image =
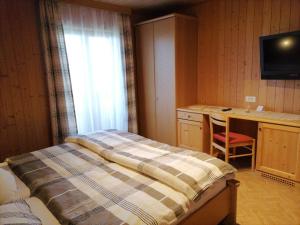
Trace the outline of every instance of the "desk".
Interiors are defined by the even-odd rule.
[[[300,182],[300,115],[284,113],[279,113],[267,111],[262,112],[258,112],[254,110],[250,110],[250,112],[246,112],[246,109],[236,108],[232,108],[232,110],[224,112],[221,110],[227,107],[200,105],[194,105],[190,106],[184,107],[177,109],[177,145],[195,150],[207,152],[209,151],[209,129],[208,116],[213,113],[218,113],[229,117],[229,119],[239,119],[257,122],[258,124],[257,137],[257,148],[256,169],[261,171],[281,177]]]

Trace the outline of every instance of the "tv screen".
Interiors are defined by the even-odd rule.
[[[300,79],[300,30],[295,32],[284,33],[273,35],[260,37],[260,46],[261,76],[262,79],[285,79],[283,80],[292,79]]]

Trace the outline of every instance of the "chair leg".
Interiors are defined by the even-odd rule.
[[[255,151],[255,139],[253,139],[252,148],[252,162],[251,167],[253,172],[255,169],[255,154],[256,156]]]
[[[229,148],[226,148],[225,155],[225,162],[227,162],[228,164],[229,160]]]
[[[233,147],[232,152],[232,153],[235,157],[236,153],[236,147]],[[234,161],[236,158],[233,158]]]
[[[214,148],[212,144],[210,146],[210,155],[213,156],[214,150]]]

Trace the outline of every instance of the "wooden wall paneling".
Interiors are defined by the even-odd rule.
[[[200,83],[201,77],[200,68],[202,65],[203,64],[202,58],[201,56],[204,56],[204,53],[201,54],[200,50],[199,52],[199,49],[203,49],[204,46],[203,45],[201,41],[203,38],[200,36],[203,34],[198,31],[203,27],[202,22],[199,18],[198,20],[198,25],[197,23],[198,33],[198,38],[197,43],[198,47],[197,51],[198,51],[197,58],[198,63],[197,64],[197,78],[198,76],[197,83],[197,102],[202,101],[202,99],[200,99],[200,89],[202,89],[202,83]],[[188,10],[195,11],[195,14],[200,15],[200,11],[202,7],[203,9],[202,5],[196,5],[196,6]]]
[[[238,22],[239,20],[238,35],[238,43],[237,74],[237,80],[236,95],[237,100],[236,102],[236,106],[240,105],[244,105],[244,89],[245,83],[244,85],[245,64],[245,56],[246,36],[246,31],[247,11],[247,1],[240,1],[239,10],[239,17]]]
[[[246,49],[245,55],[246,53],[245,64],[245,68],[244,83],[245,81],[244,90],[244,98],[248,95],[252,95],[251,92],[251,88],[252,82],[251,77],[252,71],[253,51],[253,35],[254,25],[255,1],[251,0],[252,1],[248,1],[247,9],[247,13],[246,32]]]
[[[41,74],[41,76],[36,76],[34,72],[35,69],[32,65],[34,55],[32,39],[30,37],[30,32],[35,33],[34,27],[28,28],[24,25],[22,32],[24,32],[23,46],[24,56],[25,61],[22,62],[22,66],[20,72],[26,71],[28,75],[28,78],[22,75],[21,84],[24,95],[27,97],[27,103],[24,107],[24,113],[26,121],[26,127],[29,134],[27,138],[28,138],[29,144],[28,149],[34,149],[34,139],[36,139],[36,143],[39,143],[42,138],[39,134],[42,134],[41,130],[42,126],[36,126],[37,123],[42,122],[39,119],[41,112],[40,108],[42,108],[40,104],[35,104],[36,100],[39,96],[38,90],[40,85],[36,85],[36,83],[32,80],[37,80],[45,84],[45,79],[39,80],[39,77],[44,77],[42,76],[46,74]],[[29,19],[35,22],[35,14],[31,7],[27,6],[23,12],[22,18],[29,14]],[[38,64],[37,67],[42,70],[43,67]],[[35,120],[36,123],[30,122]],[[46,98],[44,100],[48,101]]]
[[[6,96],[7,92],[2,88],[0,88],[0,103],[2,107],[0,107],[0,145],[4,147],[2,148],[7,148],[7,142],[4,140],[8,140],[7,130],[8,124],[8,115],[9,113],[6,106]],[[1,48],[0,55],[0,87],[7,85],[8,79],[8,70],[5,56],[5,52],[8,48],[4,48],[4,42],[5,44],[4,35],[0,35],[0,50]],[[7,21],[7,18],[6,18],[4,13],[0,13],[0,27],[4,27]],[[0,1],[0,9],[6,9],[6,6],[4,1]]]
[[[210,96],[207,92],[208,88],[206,84],[208,79],[213,76],[211,76],[208,78],[209,68],[208,66],[209,62],[210,51],[209,46],[209,41],[211,36],[211,32],[210,28],[208,24],[209,20],[199,20],[198,23],[198,29],[199,33],[198,38],[199,38],[198,43],[199,49],[202,49],[198,53],[198,102],[200,99],[200,101],[204,103],[204,104],[209,102],[208,100]],[[200,7],[199,12],[200,15],[205,15],[205,17],[209,17],[208,7],[208,3],[203,3],[203,6]]]
[[[31,51],[27,48],[28,46],[28,34],[26,31],[26,26],[22,26],[21,19],[29,14],[28,5],[23,2],[15,4],[22,4],[22,10],[17,18],[14,18],[15,26],[18,29],[11,29],[11,34],[14,42],[19,44],[18,48],[14,52],[16,60],[16,73],[14,79],[12,79],[13,83],[13,90],[15,93],[15,108],[20,106],[23,108],[17,111],[17,127],[19,135],[21,142],[19,142],[19,149],[25,148],[30,150],[31,146],[31,137],[35,135],[35,131],[32,125],[33,125],[30,111],[33,107],[32,106],[32,102],[30,98],[30,93],[28,93],[28,89],[30,89],[31,84],[28,82],[33,80],[32,75],[28,69],[27,61],[30,61],[28,51]],[[22,76],[22,72],[28,75],[26,76]],[[18,35],[20,33],[24,34],[22,36]],[[13,20],[12,16],[9,20]]]
[[[225,6],[225,43],[224,66],[224,75],[223,73],[224,78],[223,82],[224,86],[223,93],[223,101],[226,105],[230,105],[230,77],[231,73],[230,68],[231,45],[232,44],[231,39],[232,32],[231,31],[231,19],[232,21],[231,14],[232,0],[227,0]]]
[[[230,102],[229,105],[234,106],[236,106],[237,102],[237,91],[236,93],[237,87],[237,81],[238,73],[237,75],[238,63],[237,64],[238,57],[238,47],[239,41],[238,43],[239,23],[239,6],[241,2],[242,1],[232,1],[231,18],[231,29],[230,29],[232,34],[231,39],[231,46],[230,51],[231,49],[230,56],[230,72],[229,87],[230,85],[229,92],[230,90],[229,98]]]
[[[207,63],[206,61],[207,70],[205,74],[205,85],[206,101],[214,103],[216,95],[211,93],[212,87],[217,84],[217,77],[211,75],[216,74],[214,70],[217,68],[217,64],[214,68],[212,65],[213,65],[213,57],[217,54],[215,48],[216,50],[216,45],[213,43],[216,43],[215,29],[216,21],[215,2],[216,1],[212,2],[211,6],[208,5],[206,6],[210,8],[206,8],[208,16],[208,21],[206,21],[205,26],[206,31],[208,31],[207,34],[208,36],[206,49],[207,53]],[[215,81],[213,82],[210,81]]]
[[[1,104],[0,110],[1,114],[0,113],[1,121],[1,136],[0,134],[1,139],[0,143],[2,147],[3,148],[8,149],[9,145],[7,143],[12,142],[12,148],[16,150],[16,143],[14,143],[11,139],[12,135],[9,135],[12,130],[12,128],[15,124],[15,122],[13,116],[13,109],[8,107],[10,95],[9,94],[10,90],[8,90],[5,88],[0,88],[0,92]],[[0,50],[2,56],[1,65],[0,69],[2,70],[1,73],[2,75],[0,79],[0,86],[2,87],[9,86],[9,74],[8,61],[6,56],[9,52],[9,49],[6,47],[5,49],[5,44],[7,39],[7,35],[1,35],[0,36],[0,44],[1,52]],[[8,19],[5,13],[0,13],[0,23],[1,23],[0,27],[4,28],[8,22]],[[0,9],[5,10],[7,10],[7,7],[4,1],[0,1],[1,5]],[[1,30],[1,34],[2,34],[2,29]]]
[[[290,29],[291,31],[300,29],[300,15],[299,11],[300,7],[300,0],[291,0],[291,10],[290,25]],[[293,104],[291,107],[291,111],[289,112],[293,112],[299,114],[300,114],[300,100],[299,102],[300,96],[300,80],[296,80],[294,85]]]
[[[28,38],[25,40],[26,46],[26,52],[30,52],[32,54],[27,54],[27,59],[26,66],[28,71],[29,79],[26,79],[27,83],[24,87],[27,90],[30,102],[30,108],[28,107],[27,113],[29,118],[28,123],[32,125],[31,130],[30,143],[36,143],[29,148],[31,149],[35,149],[35,146],[45,146],[45,132],[49,132],[49,123],[47,117],[49,114],[49,105],[47,91],[45,70],[41,53],[41,44],[32,38],[30,38],[31,34],[38,34],[39,30],[38,26],[39,22],[36,22],[36,26],[25,26],[24,28],[25,36]],[[36,21],[37,16],[34,12],[37,8],[29,7],[27,5],[27,15],[24,15],[32,21]],[[36,63],[36,58],[40,59],[40,63]],[[41,73],[37,75],[36,71],[41,71]],[[48,133],[48,138],[52,136]],[[37,121],[34,123],[30,122],[32,121]]]
[[[292,112],[293,108],[293,98],[295,85],[295,81],[293,80],[286,80],[284,84],[283,93],[283,99],[282,110],[280,111],[288,112]],[[287,1],[280,4],[282,5],[281,10],[281,19],[280,28],[281,32],[286,32],[290,31],[291,27],[290,21],[292,20],[291,15],[292,17],[291,12],[292,3],[291,1]]]
[[[262,33],[263,17],[263,1],[259,0],[256,0],[255,3],[254,17],[253,24],[254,22],[253,29],[253,46],[252,59],[251,82],[251,86],[250,95],[255,96],[257,96],[257,100],[259,97],[259,91],[260,71],[260,60],[259,53],[260,55],[259,42],[259,35],[260,37]],[[256,103],[252,103],[252,107],[257,107],[258,103],[257,101]]]
[[[169,18],[155,22],[154,23],[154,50],[155,80],[156,102],[156,115],[160,115],[156,119],[156,129],[157,135],[156,140],[165,143],[176,145],[176,113],[174,113],[176,110],[176,101],[175,70],[175,18]]]
[[[17,145],[17,149],[14,149],[13,154],[16,154],[22,147],[26,149],[28,148],[26,141],[27,132],[25,132],[24,127],[25,127],[22,100],[21,102],[22,95],[21,90],[19,85],[18,66],[20,59],[16,56],[25,57],[20,54],[22,46],[21,41],[17,38],[21,36],[13,32],[18,30],[21,28],[19,24],[20,22],[18,17],[12,20],[12,15],[16,15],[20,13],[18,9],[17,2],[14,1],[10,3],[14,6],[10,8],[9,7],[10,13],[5,15],[8,15],[8,20],[11,26],[6,31],[6,38],[5,43],[13,42],[11,44],[15,45],[13,50],[7,51],[7,55],[9,60],[14,60],[14,63],[10,63],[9,67],[9,81],[8,85],[10,94],[9,98],[10,100],[8,107],[12,107],[13,112],[13,116],[15,119],[15,136],[18,137]]]
[[[144,25],[137,26],[136,30],[136,34],[137,64],[137,70],[138,78],[138,100],[139,120],[139,124],[140,134],[147,137],[152,139],[156,139],[156,101],[155,103],[156,96],[155,89],[154,54],[154,33],[153,23],[143,24]]]
[[[176,108],[189,105],[196,104],[197,102],[197,81],[197,69],[197,38],[198,34],[197,29],[197,20],[192,18],[190,19],[186,19],[179,16],[175,17],[176,22],[175,37],[175,41],[176,73]]]
[[[204,12],[208,19],[205,21],[201,21],[201,29],[204,31],[198,34],[204,36],[199,40],[203,40],[199,44],[204,48],[205,60],[203,60],[203,64],[199,66],[201,66],[201,68],[205,68],[205,70],[201,70],[202,72],[201,74],[202,78],[200,81],[201,87],[200,87],[205,94],[204,96],[203,94],[203,101],[208,102],[213,102],[214,96],[215,95],[211,93],[211,87],[214,83],[212,81],[216,82],[216,77],[212,77],[213,71],[211,64],[212,66],[212,59],[215,46],[212,45],[212,40],[214,37],[214,26],[213,20],[215,19],[214,16],[214,4],[208,5],[210,4],[205,4],[205,5],[202,10],[202,14]]]
[[[217,60],[213,62],[217,62],[218,66],[217,77],[218,81],[217,86],[217,90],[215,90],[213,94],[217,94],[217,105],[222,105],[223,103],[224,80],[224,75],[223,77],[225,66],[224,58],[225,56],[225,44],[224,46],[225,40],[225,9],[224,11],[225,5],[225,1],[217,1],[218,5],[218,12],[219,16],[218,25],[218,29],[217,31],[219,35],[218,42],[218,53],[216,57],[218,59]],[[199,47],[199,51],[198,56],[202,50]]]
[[[256,0],[255,3],[254,17],[253,24],[254,22],[253,29],[253,50],[252,59],[253,57],[252,64],[252,70],[251,79],[256,81],[260,79],[260,75],[259,50],[259,38],[257,37],[261,36],[262,32],[263,18],[263,10],[264,2],[260,0]],[[255,90],[252,92],[257,93],[259,85],[254,86],[256,87],[251,87]]]
[[[271,18],[270,33],[271,34],[279,33],[280,17],[280,0],[272,0],[271,8],[272,12]],[[267,95],[273,97],[267,98],[267,110],[275,111],[275,106],[276,92],[276,88],[277,84],[276,80],[268,80],[267,83]]]
[[[279,32],[287,32],[289,31],[290,11],[290,0],[281,0],[280,5],[280,15]],[[275,107],[275,111],[282,112],[284,111],[284,98],[286,81],[282,80],[278,80],[277,82],[276,80],[276,92]],[[287,87],[286,91],[288,89]]]
[[[210,70],[208,75],[207,77],[208,83],[207,81],[208,89],[208,93],[210,97],[209,101],[212,102],[213,105],[217,104],[217,94],[211,92],[212,89],[213,91],[217,85],[218,87],[218,64],[215,63],[216,59],[215,55],[218,55],[218,44],[217,46],[218,40],[218,36],[216,35],[218,28],[218,3],[217,1],[213,1],[212,8],[209,12],[210,12],[211,30],[211,36],[210,40],[211,42],[209,46],[210,47],[209,52],[211,52],[209,59],[209,66]],[[215,82],[211,82],[212,79]],[[212,75],[214,76],[212,78],[211,74]]]
[[[215,55],[215,47],[216,47],[213,41],[215,38],[214,24],[215,18],[215,12],[214,8],[215,2],[211,2],[213,3],[211,5],[207,5],[206,12],[208,15],[208,21],[206,21],[205,26],[206,31],[208,36],[205,36],[208,38],[206,44],[207,59],[206,64],[207,70],[205,74],[204,73],[205,79],[205,90],[206,96],[205,98],[207,102],[214,102],[214,95],[211,91],[216,83],[216,78],[214,74],[216,74],[214,71],[213,63]],[[217,65],[214,66],[217,67]]]
[[[38,149],[38,148],[47,147],[51,144],[51,134],[49,118],[49,109],[46,82],[46,76],[43,63],[38,24],[37,0],[20,1],[16,0],[7,1],[5,0],[0,0],[0,46],[1,50],[0,57],[0,153],[0,161],[4,160],[6,157]]]
[[[294,113],[300,114],[300,81],[284,81],[260,80],[259,36],[273,34],[281,32],[300,30],[300,9],[299,11],[300,0],[212,0],[200,3],[192,9],[186,11],[196,12],[199,20],[198,49],[198,103],[203,104],[239,107],[245,107],[246,104],[244,100],[246,95],[252,95],[257,97],[257,104],[250,104],[253,109],[258,105],[264,105],[266,110]],[[212,46],[218,46],[216,50]]]
[[[16,54],[22,57],[18,57],[17,72],[18,70],[18,82],[19,80],[18,88],[20,88],[20,93],[23,98],[24,99],[20,99],[22,103],[23,110],[24,130],[27,135],[22,135],[26,138],[27,149],[35,149],[36,144],[38,147],[40,142],[44,138],[39,134],[43,134],[41,127],[36,125],[40,122],[39,119],[41,105],[35,103],[35,99],[38,98],[39,94],[38,90],[39,86],[43,86],[45,89],[45,85],[40,85],[34,80],[39,80],[39,77],[46,77],[44,73],[40,74],[36,77],[35,70],[42,69],[41,63],[36,65],[37,68],[31,66],[31,62],[33,61],[34,57],[33,46],[32,48],[33,41],[31,37],[31,34],[37,33],[37,26],[23,26],[19,20],[20,27],[18,31],[14,30],[13,35],[17,37],[17,33],[20,32],[23,34],[20,38],[16,39],[20,43],[19,50],[20,52]],[[20,19],[27,17],[31,21],[36,21],[36,15],[35,8],[23,2],[22,9],[19,15]],[[45,83],[45,78],[39,82]],[[21,75],[25,72],[27,76]],[[34,44],[39,46],[39,42]],[[40,55],[35,55],[35,57],[40,57]],[[43,101],[47,102],[46,97]],[[34,123],[31,121],[35,121]]]
[[[263,17],[262,32],[262,36],[267,35],[270,33],[271,15],[271,1],[273,0],[264,0],[263,3]],[[265,80],[260,80],[259,83],[259,89],[258,104],[262,105],[266,105],[267,101],[267,81]]]
[[[210,30],[210,34],[208,50],[209,54],[208,63],[208,69],[209,67],[208,73],[206,76],[206,93],[208,94],[209,98],[208,97],[208,102],[212,102],[213,105],[215,105],[217,100],[217,97],[215,93],[212,93],[212,91],[218,84],[218,75],[217,77],[218,66],[215,62],[216,58],[215,57],[218,53],[218,45],[216,44],[218,40],[218,36],[216,35],[216,31],[218,28],[218,14],[217,9],[218,11],[218,6],[217,1],[213,1],[212,4],[211,9],[208,9],[209,17],[208,29]]]
[[[204,32],[199,32],[198,39],[198,45],[202,50],[202,52],[198,51],[198,60],[199,58],[198,67],[198,81],[197,79],[198,85],[198,96],[201,102],[206,103],[205,96],[205,94],[201,95],[202,91],[204,94],[205,90],[205,83],[206,79],[204,74],[207,70],[206,66],[207,60],[207,53],[204,52],[207,51],[206,45],[207,47],[207,43],[208,38],[204,37],[208,35],[207,29],[205,23],[208,21],[199,20],[198,23],[198,30],[202,30]],[[201,14],[207,16],[205,10],[206,3],[199,9],[199,14]]]

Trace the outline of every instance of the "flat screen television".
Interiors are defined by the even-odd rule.
[[[292,80],[300,79],[300,31],[294,31],[296,32],[282,33],[268,36],[264,36],[260,37],[260,53],[261,75],[261,79],[268,79],[275,80],[279,79],[283,80],[287,80],[294,79]]]

